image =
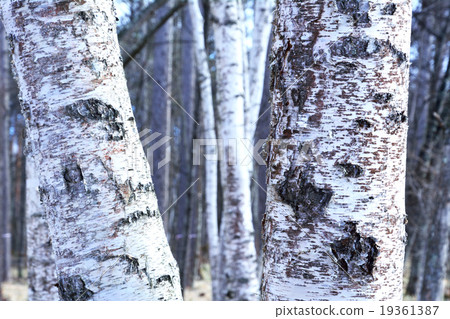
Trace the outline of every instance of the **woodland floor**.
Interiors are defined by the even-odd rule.
[[[26,271],[23,272],[23,278],[18,278],[17,273],[17,269],[13,269],[12,274],[12,278],[10,281],[2,283],[2,291],[4,299],[10,301],[27,301],[27,290]],[[193,287],[185,289],[184,294],[184,301],[206,301],[211,300],[211,294],[210,281],[209,276],[202,276],[206,278],[200,278],[194,282]],[[450,300],[450,283],[447,279],[446,284],[445,300]],[[414,298],[406,295],[403,299],[409,301],[414,300]],[[407,278],[405,275],[405,279]]]

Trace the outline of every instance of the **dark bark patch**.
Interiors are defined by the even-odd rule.
[[[355,278],[363,276],[372,276],[376,260],[379,254],[379,250],[375,240],[373,237],[362,237],[357,231],[357,222],[346,222],[343,230],[344,236],[338,240],[334,241],[331,245],[331,250],[339,265],[351,276]]]
[[[126,273],[129,274],[135,273],[140,274],[139,266],[139,262],[137,258],[125,254],[120,256],[121,260],[126,262],[128,265],[128,269],[127,267]]]
[[[384,15],[393,15],[396,11],[396,4],[392,3],[389,3],[384,6],[386,7],[383,7],[382,11]]]
[[[343,13],[351,16],[353,20],[355,26],[357,25],[363,27],[371,27],[371,21],[369,15],[367,11],[360,10],[360,1],[356,0],[336,0],[336,5],[340,13]]]
[[[151,210],[148,206],[145,211],[138,210],[129,215],[125,218],[122,218],[118,221],[117,226],[120,227],[134,223],[143,218],[146,217],[150,218],[151,217],[155,217],[159,214],[157,210]]]
[[[370,128],[372,126],[370,122],[368,120],[361,118],[359,118],[355,120],[356,123],[359,128],[366,129]]]
[[[171,276],[169,275],[163,275],[153,280],[150,280],[150,288],[152,289],[156,288],[162,284],[167,282],[168,283],[171,285],[173,285],[173,281]]]
[[[125,133],[123,124],[120,120],[120,114],[113,106],[98,99],[93,98],[85,100],[81,100],[66,106],[65,111],[69,117],[80,119],[84,122],[100,122],[104,123],[104,127],[107,132],[107,139],[117,141],[123,139]]]
[[[303,78],[298,82],[297,87],[290,90],[291,97],[293,102],[296,107],[298,107],[299,113],[303,110],[305,103],[310,94],[312,86],[313,87],[314,87],[315,77],[313,73],[314,72],[309,71],[302,75]]]
[[[362,167],[358,165],[350,163],[339,163],[335,165],[339,167],[343,170],[343,172],[345,177],[350,177],[355,178],[360,177],[363,173],[364,171]]]
[[[80,165],[75,161],[70,161],[65,164],[63,169],[63,173],[62,173],[65,186],[66,190],[70,193],[71,196],[75,196],[81,193],[85,194],[85,189],[83,181],[84,179],[82,171]]]
[[[95,16],[93,12],[91,11],[81,11],[76,13],[76,17],[80,18],[82,20],[87,23],[93,21]]]
[[[84,280],[78,275],[67,277],[60,277],[58,283],[57,283],[59,294],[62,300],[67,301],[86,301],[92,298],[94,294],[91,290],[87,289]]]
[[[369,40],[358,37],[347,36],[335,42],[330,48],[332,54],[336,56],[342,56],[352,58],[367,58],[372,54],[368,50]]]
[[[388,132],[391,133],[395,133],[400,128],[403,123],[407,122],[407,117],[403,111],[401,112],[394,112],[390,113],[386,119],[386,127]]]
[[[373,100],[378,103],[383,104],[389,103],[392,99],[393,95],[390,93],[375,93],[373,97]]]
[[[285,203],[289,204],[294,209],[297,220],[302,212],[308,212],[308,214],[313,216],[319,214],[323,214],[324,210],[328,205],[333,194],[333,191],[325,188],[320,188],[316,186],[307,179],[307,174],[299,167],[291,168],[284,174],[285,180],[279,184],[277,190],[279,195]]]

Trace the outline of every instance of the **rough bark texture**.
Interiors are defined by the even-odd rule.
[[[199,5],[199,0],[190,0],[188,3],[190,12],[192,19],[192,28],[195,44],[195,54],[200,92],[200,102],[202,114],[202,124],[203,131],[201,137],[207,140],[216,141],[216,135],[214,125],[214,114],[212,90],[211,75],[209,70],[207,56],[205,48],[203,26],[204,22]],[[218,225],[217,212],[217,197],[218,173],[216,161],[209,160],[205,160],[205,181],[204,186],[205,202],[204,215],[205,213],[208,242],[208,250],[211,273],[212,294],[213,300],[219,300],[219,271],[218,267],[219,247]],[[205,148],[205,154],[213,154],[217,151],[214,145],[207,145]]]
[[[45,210],[56,260],[59,293],[62,300],[166,300],[181,299],[178,269],[167,244],[148,166],[138,136],[121,63],[115,25],[117,19],[111,1],[75,1],[4,1],[2,14],[10,45],[21,96],[22,110],[27,123],[27,133],[30,143],[30,151],[39,169],[39,187],[40,199]]]
[[[36,167],[34,165],[32,158],[28,157],[26,161],[26,193],[27,253],[28,289],[28,299],[34,301],[46,301],[59,300],[58,289],[56,285],[58,281],[56,274],[55,260],[52,249],[52,243],[49,235],[49,231],[44,211],[40,203],[39,192],[39,181]]]
[[[223,193],[223,214],[220,228],[221,249],[220,266],[220,299],[231,300],[253,300],[258,299],[258,282],[256,272],[256,255],[254,243],[250,195],[250,178],[247,166],[241,165],[246,155],[242,149],[241,140],[245,136],[244,127],[244,89],[242,41],[243,34],[240,24],[237,1],[218,0],[211,3],[214,36],[216,52],[217,82],[217,107],[219,122],[219,138],[224,140],[224,158],[221,162],[221,182]]]
[[[264,227],[264,257],[262,293],[263,300],[398,300],[402,298],[402,277],[405,235],[404,186],[406,134],[407,128],[406,118],[411,7],[409,2],[375,1],[298,1],[278,0],[275,21],[272,69],[272,101],[271,140],[268,146],[268,195]],[[385,7],[394,3],[395,12],[386,12]]]
[[[10,223],[9,221],[11,208],[10,203],[10,183],[9,138],[9,77],[9,60],[7,52],[8,47],[4,32],[3,24],[0,23],[0,111],[0,181],[2,181],[2,186],[0,190],[0,259],[0,283],[9,279],[11,256],[11,244]]]

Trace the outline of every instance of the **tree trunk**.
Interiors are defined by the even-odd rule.
[[[216,137],[214,122],[214,113],[211,78],[208,63],[204,40],[204,33],[203,26],[204,22],[199,5],[199,0],[189,0],[189,9],[192,21],[192,31],[195,43],[195,54],[197,69],[197,74],[200,90],[200,102],[202,114],[201,123],[203,130],[201,137],[206,140],[215,141]],[[219,249],[218,224],[217,207],[217,192],[218,182],[217,161],[205,159],[204,163],[205,167],[205,182],[203,187],[205,196],[205,207],[204,212],[206,220],[206,224],[208,241],[208,250],[211,273],[212,295],[212,300],[219,300],[219,271],[218,267]],[[217,148],[213,145],[206,145],[205,150],[205,154],[214,154]]]
[[[160,133],[164,136],[171,136],[171,101],[170,96],[171,92],[172,72],[172,50],[173,30],[172,19],[169,19],[155,34],[153,40],[153,60],[152,73],[154,78],[157,83],[153,83],[151,96],[153,105],[151,110],[150,123],[151,131]],[[170,143],[166,143],[161,147],[157,148],[153,155],[153,163],[151,163],[153,170],[153,175],[160,212],[166,212],[163,217],[166,230],[170,230],[169,219],[173,214],[165,211],[169,208],[170,202],[169,188],[170,172],[170,165],[163,165],[166,159],[170,159]],[[173,1],[168,1],[160,10],[159,14],[164,15],[168,10]],[[173,234],[168,234],[169,238]]]
[[[219,265],[220,283],[220,299],[227,300],[258,300],[258,291],[259,285],[256,272],[256,256],[253,233],[252,217],[250,195],[250,178],[248,167],[242,165],[246,155],[242,148],[242,140],[245,136],[244,127],[244,85],[242,53],[242,31],[240,24],[237,1],[217,0],[211,4],[216,55],[217,97],[217,107],[219,122],[219,138],[224,141],[224,160],[220,161],[221,169],[221,181],[223,192],[223,214],[220,228],[221,252]]]
[[[57,284],[58,280],[56,274],[55,258],[52,251],[52,244],[47,223],[45,219],[45,212],[40,204],[39,193],[39,181],[36,168],[31,157],[26,158],[26,187],[27,241],[27,259],[28,281],[28,299],[32,301],[46,301],[59,300]]]
[[[41,0],[32,2],[3,1],[3,17],[10,44],[22,101],[22,111],[26,120],[31,155],[39,169],[39,192],[48,223],[56,261],[59,294],[62,300],[166,300],[181,299],[178,269],[167,244],[147,161],[139,140],[120,59],[115,23],[116,19],[111,1],[51,2]]]
[[[0,212],[0,287],[2,282],[9,279],[9,275],[11,256],[11,237],[9,227],[9,220],[11,208],[10,205],[10,184],[9,137],[9,77],[9,59],[7,53],[7,44],[4,32],[3,24],[0,23],[0,107],[0,156],[0,180],[2,183],[0,193],[0,204],[1,202]],[[0,301],[1,299],[1,287],[0,289]]]
[[[272,107],[271,138],[268,148],[268,195],[264,226],[264,257],[262,293],[263,300],[400,300],[402,296],[402,277],[405,235],[404,186],[407,125],[406,121],[409,57],[411,7],[409,1],[397,5],[384,0],[369,4],[363,1],[337,1],[332,5],[325,1],[307,1],[294,3],[287,0],[278,0],[274,34],[272,70]]]

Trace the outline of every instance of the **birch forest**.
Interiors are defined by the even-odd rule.
[[[441,0],[1,0],[0,13],[0,300],[69,301],[185,300],[218,301],[433,301],[450,300],[450,1]]]

